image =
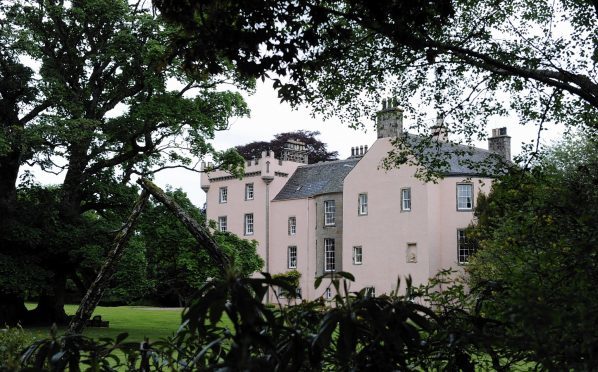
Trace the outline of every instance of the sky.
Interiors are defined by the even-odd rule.
[[[212,143],[217,150],[221,150],[255,141],[269,141],[278,133],[300,130],[320,131],[319,140],[327,144],[329,151],[338,151],[340,160],[350,156],[351,147],[366,145],[371,146],[376,139],[374,122],[370,120],[364,123],[364,129],[352,129],[341,123],[339,119],[334,118],[326,120],[318,117],[313,117],[308,107],[293,109],[286,103],[281,103],[270,83],[258,81],[255,93],[251,95],[242,92],[251,111],[250,117],[232,119],[228,130],[217,133]],[[201,207],[205,201],[205,194],[200,187],[200,174],[195,172],[181,169],[168,169],[155,174],[155,181],[161,187],[169,186],[183,189],[196,206]],[[535,127],[524,127],[517,124],[517,117],[496,118],[489,122],[488,129],[506,126],[511,139],[513,157],[521,152],[521,143],[527,143],[538,135]],[[64,173],[58,176],[46,173],[34,168],[33,172],[37,181],[43,184],[56,184],[61,183],[64,177]],[[560,137],[563,132],[562,128],[552,129],[542,134],[543,144],[549,144]],[[487,144],[483,142],[476,142],[476,147],[487,148]],[[410,122],[404,121],[404,127],[408,128]]]
[[[244,95],[252,114],[249,118],[239,118],[232,121],[229,130],[218,132],[213,141],[213,145],[217,150],[221,150],[255,141],[270,141],[275,134],[303,129],[320,132],[319,140],[327,144],[329,151],[338,151],[340,160],[350,156],[351,147],[365,145],[371,146],[376,139],[376,133],[373,121],[364,122],[364,129],[352,129],[341,123],[339,119],[333,118],[325,121],[320,118],[312,116],[309,107],[304,107],[294,110],[286,103],[281,103],[270,83],[258,81],[256,92],[252,95]],[[157,184],[163,187],[170,185],[176,188],[182,188],[188,195],[194,204],[201,207],[205,201],[205,194],[200,187],[200,175],[189,171],[181,170],[168,170],[156,174]],[[512,149],[512,155],[516,157],[521,151],[522,142],[528,143],[537,136],[537,129],[533,127],[524,127],[519,125],[516,117],[512,116],[504,118],[495,118],[489,122],[488,129],[506,126],[511,139]],[[563,132],[562,128],[552,129],[542,134],[542,142],[547,145],[559,138]],[[476,146],[482,148],[487,148],[487,143],[477,141]],[[405,121],[404,128],[409,127],[409,122]]]

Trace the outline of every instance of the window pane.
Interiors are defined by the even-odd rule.
[[[473,185],[469,184],[457,184],[457,209],[462,210],[469,210],[473,208]]]
[[[219,189],[219,202],[222,203],[226,203],[227,201],[227,187],[222,187],[220,188]]]
[[[403,211],[410,211],[411,209],[411,197],[410,188],[406,188],[401,190],[401,207]]]
[[[297,247],[295,246],[289,246],[288,249],[288,268],[293,269],[297,268]]]
[[[458,261],[459,264],[465,264],[468,262],[469,256],[475,252],[475,241],[473,241],[466,236],[466,230],[460,228],[457,232],[457,239]]]
[[[296,217],[289,217],[288,222],[288,235],[295,235],[296,233]]]
[[[227,218],[226,216],[222,216],[218,218],[219,226],[219,230],[223,232],[227,231]]]
[[[245,185],[245,199],[248,200],[252,200],[254,197],[254,187],[253,183],[250,183]]]
[[[254,222],[253,218],[253,214],[246,214],[245,217],[245,235],[250,235],[254,233],[254,228],[253,224]]]
[[[368,212],[368,195],[364,193],[358,195],[358,214],[361,215],[366,215]]]
[[[324,224],[327,225],[334,225],[335,223],[335,202],[334,200],[324,201]]]
[[[354,246],[353,249],[353,263],[356,264],[362,264],[362,258],[363,260],[362,254],[363,256],[362,247],[360,246]]]
[[[324,254],[325,252],[324,259],[324,270],[328,272],[330,271],[334,271],[335,269],[335,240],[333,239],[324,239]]]

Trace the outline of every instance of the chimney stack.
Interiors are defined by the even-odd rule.
[[[447,142],[448,140],[448,129],[445,125],[444,123],[444,119],[442,115],[439,115],[436,120],[436,124],[431,128],[432,132],[432,136],[436,141],[441,142]]]
[[[282,153],[282,160],[286,161],[290,161],[299,163],[308,164],[308,152],[305,143],[298,140],[288,140],[285,144]]]
[[[377,112],[376,124],[377,130],[377,138],[396,137],[402,133],[403,129],[403,111],[398,106],[396,98],[391,98],[387,100],[383,98],[382,103],[382,110]]]
[[[489,151],[493,152],[500,155],[510,162],[511,158],[511,137],[507,135],[507,130],[506,126],[501,128],[496,128],[492,129],[492,136],[488,140],[488,147]]]

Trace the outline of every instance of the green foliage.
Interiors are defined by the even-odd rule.
[[[471,233],[478,240],[480,248],[468,266],[471,287],[492,285],[490,300],[485,303],[483,312],[509,325],[505,340],[548,369],[590,369],[597,364],[595,346],[598,341],[593,325],[597,322],[595,286],[598,275],[598,230],[598,144],[594,138],[575,137],[557,147],[529,171],[514,172],[493,185],[492,192],[478,207],[479,224]]]
[[[149,370],[211,370],[215,369],[248,370],[459,370],[472,371],[476,363],[469,353],[468,345],[460,343],[468,341],[457,333],[450,337],[443,329],[445,322],[428,307],[396,293],[389,296],[372,297],[366,290],[351,294],[343,290],[352,276],[342,272],[332,283],[339,291],[334,307],[328,307],[323,300],[276,308],[266,306],[263,301],[268,291],[280,286],[289,291],[293,289],[286,280],[276,279],[265,273],[265,278],[242,278],[231,272],[226,278],[206,283],[197,293],[195,299],[183,315],[183,323],[175,337],[145,345],[146,352],[139,352],[139,348],[125,342],[124,334],[113,340],[95,341],[79,336],[42,340],[32,345],[24,354],[24,365],[61,370],[70,363],[101,366],[110,363],[123,367],[146,361]],[[127,364],[121,359],[115,360],[116,349],[127,355]],[[414,293],[408,284],[407,293]]]
[[[128,245],[113,277],[111,281],[110,286],[104,295],[102,300],[103,302],[123,304],[131,304],[141,299],[150,297],[156,285],[155,281],[149,278],[148,273],[148,262],[146,248],[141,237],[137,236],[130,240]]]
[[[327,145],[316,138],[320,133],[319,131],[312,131],[301,130],[293,132],[288,132],[276,134],[271,142],[259,141],[255,141],[235,148],[245,159],[260,158],[263,151],[273,151],[275,155],[280,158],[286,143],[290,140],[295,140],[303,142],[306,146],[309,164],[317,163],[323,161],[327,161],[336,160],[339,152],[335,151],[331,152],[327,150]]]
[[[274,85],[283,101],[312,104],[316,113],[341,116],[349,125],[360,126],[364,117],[371,117],[378,110],[381,97],[394,97],[413,124],[411,129],[430,136],[437,115],[444,117],[444,125],[453,137],[470,141],[486,138],[488,122],[499,116],[515,113],[523,125],[538,125],[545,129],[552,124],[563,123],[572,126],[598,127],[598,85],[596,81],[598,12],[595,2],[584,0],[575,1],[523,0],[493,1],[445,0],[423,1],[307,0],[289,1],[267,0],[208,1],[180,3],[172,0],[157,0],[156,4],[165,17],[182,26],[180,54],[188,63],[218,71],[217,58],[225,55],[245,74],[264,78],[275,72]],[[425,147],[417,147],[408,153],[420,161]],[[397,156],[395,161],[406,161],[411,157]],[[529,152],[535,152],[535,143],[530,143]]]
[[[4,328],[0,328],[0,370],[4,371],[5,370],[9,371],[16,370],[20,364],[20,356],[24,349],[34,341],[33,337],[25,332],[20,326],[9,328],[11,327]]]
[[[205,250],[198,246],[197,242],[180,221],[173,217],[170,211],[163,204],[149,204],[142,215],[138,226],[139,234],[137,238],[141,240],[147,254],[148,278],[155,286],[155,296],[159,303],[170,305],[183,306],[188,305],[191,295],[208,281],[220,276],[219,271],[213,264],[209,255]],[[233,234],[220,232],[214,232],[214,238],[219,246],[231,259],[234,269],[241,275],[246,276],[261,269],[263,262],[256,252],[257,242],[241,239]],[[198,222],[203,223],[205,218],[199,209],[194,206],[181,189],[166,191],[176,202]]]
[[[179,167],[195,170],[198,158],[211,153],[223,168],[240,174],[244,160],[233,151],[218,152],[209,143],[216,131],[226,129],[231,118],[248,115],[249,111],[239,91],[220,89],[220,83],[230,83],[237,88],[252,89],[254,81],[239,78],[226,61],[218,76],[197,70],[184,72],[180,59],[174,55],[173,36],[180,31],[179,27],[165,23],[162,18],[146,6],[122,0],[100,0],[61,2],[50,1],[32,2],[18,0],[0,4],[0,40],[5,48],[0,53],[0,173],[0,256],[4,258],[0,264],[0,274],[9,273],[12,269],[3,265],[8,262],[23,270],[18,282],[3,275],[0,279],[0,294],[17,292],[21,297],[40,294],[49,306],[35,314],[41,322],[50,307],[56,314],[48,314],[47,321],[65,322],[65,314],[61,310],[67,278],[83,291],[93,277],[104,254],[137,193],[128,184],[133,175],[150,176],[161,169]],[[20,166],[26,162],[49,172],[65,174],[63,184],[45,190],[30,183],[24,183],[17,194],[16,184]],[[120,294],[133,298],[145,290],[147,282],[134,284],[132,280],[139,277],[143,264],[123,263],[122,270],[128,272],[130,289],[120,288]]]
[[[285,288],[287,287],[281,287],[275,294],[278,301],[281,298],[288,298],[289,300],[295,298],[301,298],[301,294],[297,292],[300,284],[301,273],[296,270],[291,270],[286,272],[272,275],[272,278],[276,280],[281,280],[286,282],[288,286],[293,289],[290,291]]]

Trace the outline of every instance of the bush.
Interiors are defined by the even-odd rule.
[[[18,326],[16,327],[8,327],[0,330],[0,370],[16,370],[19,365],[19,358],[24,349],[33,342],[34,338],[23,331],[22,327]]]
[[[23,357],[23,367],[60,371],[72,366],[88,366],[101,369],[116,368],[134,370],[142,365],[144,370],[166,371],[175,370],[403,370],[474,370],[474,360],[468,338],[456,332],[447,333],[444,326],[457,324],[447,320],[451,314],[439,316],[428,307],[412,301],[413,291],[408,287],[409,297],[394,294],[376,297],[366,290],[348,293],[346,281],[354,280],[350,274],[339,272],[330,285],[336,288],[333,306],[329,306],[323,299],[284,307],[270,307],[262,303],[267,291],[279,287],[292,294],[293,287],[288,280],[274,278],[267,274],[264,278],[248,278],[231,274],[225,280],[215,280],[204,285],[183,315],[183,324],[175,337],[145,345],[144,350],[140,352],[138,343],[125,343],[126,333],[113,340],[106,339],[94,340],[76,335],[38,341],[29,347]]]

